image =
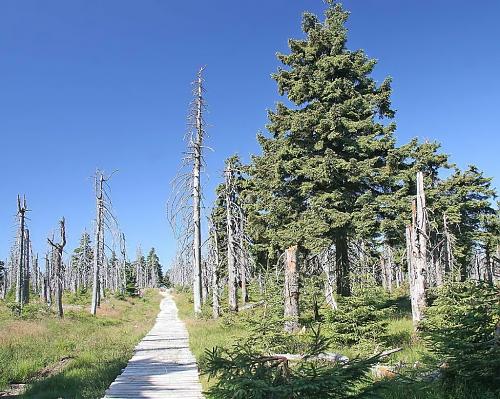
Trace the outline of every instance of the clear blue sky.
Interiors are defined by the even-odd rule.
[[[199,66],[206,65],[210,144],[216,151],[208,155],[208,192],[217,184],[225,157],[237,151],[245,158],[259,150],[254,136],[266,124],[266,109],[273,107],[278,95],[270,75],[279,66],[274,52],[287,50],[287,38],[300,36],[301,13],[306,10],[321,14],[325,6],[320,0],[212,1],[111,0],[105,1],[71,0],[1,0],[0,5],[0,258],[6,257],[14,235],[15,195],[26,192],[31,211],[29,223],[36,251],[44,252],[46,236],[56,227],[59,217],[66,216],[69,237],[68,250],[73,249],[82,230],[90,230],[94,212],[91,176],[97,167],[110,171],[119,169],[111,183],[115,210],[133,253],[140,242],[144,250],[156,246],[164,265],[168,265],[175,246],[165,214],[165,206],[181,154],[192,80]],[[473,162],[500,183],[498,123],[500,83],[500,1],[452,1],[350,0],[343,3],[351,11],[349,47],[365,49],[368,55],[380,60],[374,76],[380,80],[388,74],[394,78],[393,106],[397,109],[397,137],[401,143],[414,136],[441,141],[444,149],[460,167]]]

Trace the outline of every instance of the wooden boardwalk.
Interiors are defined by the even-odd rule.
[[[104,399],[132,398],[193,399],[203,398],[201,385],[199,380],[197,363],[189,348],[188,341],[188,333],[182,321],[178,318],[176,305],[170,294],[166,292],[160,306],[160,312],[153,328],[135,348],[134,355],[127,366],[106,391]]]

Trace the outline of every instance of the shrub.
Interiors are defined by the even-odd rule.
[[[367,371],[378,359],[357,360],[344,364],[315,360],[315,356],[325,351],[330,343],[316,329],[309,338],[306,352],[300,360],[292,361],[283,356],[267,354],[258,350],[251,344],[238,344],[229,349],[216,348],[206,351],[202,363],[202,372],[212,378],[216,378],[217,382],[207,392],[207,398],[228,399],[236,399],[240,398],[251,399],[271,399],[307,398],[326,399],[355,397],[360,398],[364,396],[360,385],[367,379]],[[364,393],[369,394],[367,387]]]
[[[498,334],[500,319],[500,296],[498,288],[481,283],[469,282],[449,284],[438,290],[437,297],[432,305],[426,310],[426,317],[420,326],[421,333],[427,346],[437,355],[439,360],[443,363],[441,367],[445,385],[451,386],[455,383],[480,386],[484,388],[490,387],[500,394],[500,344]]]
[[[390,317],[394,312],[394,308],[388,305],[388,298],[386,293],[381,289],[374,288],[363,291],[352,297],[339,298],[337,310],[329,311],[326,317],[327,324],[326,327],[333,342],[340,345],[357,345],[361,347],[370,347],[372,350],[374,345],[384,342],[387,334],[387,329]]]

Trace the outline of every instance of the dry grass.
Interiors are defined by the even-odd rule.
[[[145,298],[137,298],[122,300],[110,297],[105,299],[96,317],[89,315],[87,304],[79,304],[68,309],[63,320],[59,320],[55,315],[44,310],[37,311],[34,304],[28,315],[23,315],[28,320],[23,320],[11,315],[9,309],[0,303],[0,373],[0,391],[5,390],[11,384],[28,384],[22,398],[92,398],[101,397],[105,390],[131,357],[133,348],[151,328],[158,312],[158,307],[161,297],[155,290],[146,293]]]

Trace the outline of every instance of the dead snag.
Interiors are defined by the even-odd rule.
[[[63,217],[60,222],[60,236],[61,240],[60,243],[54,243],[49,237],[48,242],[54,249],[55,258],[54,267],[54,272],[56,292],[56,304],[59,317],[62,318],[63,316],[63,306],[62,302],[63,286],[62,259],[64,248],[66,244],[65,225],[65,220]]]
[[[284,290],[285,298],[284,316],[285,320],[285,331],[292,332],[299,330],[299,272],[298,257],[298,246],[292,246],[286,250]]]

